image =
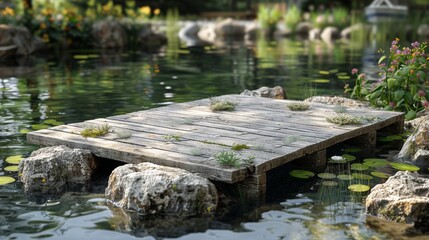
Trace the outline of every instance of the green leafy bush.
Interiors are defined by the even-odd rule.
[[[287,11],[284,17],[284,22],[287,27],[293,30],[294,30],[296,26],[301,20],[301,12],[299,8],[295,5],[292,5]]]
[[[352,74],[357,75],[355,85],[352,90],[347,84],[345,87],[345,92],[351,92],[351,97],[360,99],[365,98],[370,101],[371,105],[389,110],[402,111],[406,112],[405,120],[410,120],[415,118],[418,111],[429,108],[429,103],[426,98],[426,93],[424,85],[426,78],[427,66],[429,58],[425,52],[428,43],[423,43],[415,42],[411,44],[411,48],[405,47],[401,48],[397,37],[391,44],[389,54],[381,50],[379,51],[384,54],[379,59],[378,64],[381,71],[381,79],[374,83],[370,84],[365,81],[365,74],[359,74],[357,69],[352,69]]]

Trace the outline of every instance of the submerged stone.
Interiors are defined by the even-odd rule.
[[[215,211],[217,205],[218,197],[215,186],[207,179],[196,175],[181,169],[156,165],[151,163],[142,163],[138,164],[126,164],[115,169],[110,176],[108,186],[105,193],[107,198],[115,205],[122,208],[136,212],[143,215],[172,214],[184,216],[189,216],[210,214]]]

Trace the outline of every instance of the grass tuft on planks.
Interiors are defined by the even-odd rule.
[[[361,125],[362,123],[361,119],[358,117],[353,116],[348,114],[342,113],[338,113],[340,114],[333,115],[326,118],[327,121],[341,126],[342,125]]]
[[[309,103],[300,101],[295,101],[293,102],[287,103],[286,106],[292,111],[304,111],[309,109],[310,105]]]
[[[233,144],[233,147],[232,145],[231,149],[236,151],[240,151],[244,149],[250,149],[250,147],[248,145],[244,144]]]
[[[219,153],[215,156],[216,161],[222,166],[227,167],[231,167],[238,168],[242,166],[249,166],[253,164],[255,157],[256,156],[251,156],[244,158],[243,158],[239,155],[231,151],[227,150],[228,151],[223,151]]]
[[[93,137],[93,138],[106,135],[109,131],[111,127],[106,123],[101,125],[85,127],[85,129],[84,130],[80,132],[80,135],[84,137],[84,138]]]
[[[162,136],[164,140],[169,141],[181,141],[182,137],[181,135],[164,135]]]
[[[235,102],[230,101],[226,100],[223,100],[215,98],[211,98],[210,101],[210,109],[213,111],[232,111],[236,108],[234,107],[238,104]]]

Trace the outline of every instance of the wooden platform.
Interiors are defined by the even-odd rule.
[[[43,146],[66,145],[70,147],[88,149],[97,156],[129,163],[151,162],[161,165],[182,168],[213,180],[232,184],[239,183],[255,190],[254,194],[263,199],[266,185],[265,174],[268,170],[278,167],[288,162],[307,156],[316,156],[313,161],[326,160],[325,149],[338,143],[361,136],[368,137],[375,142],[375,131],[391,125],[400,129],[403,125],[404,117],[403,113],[380,111],[362,108],[347,108],[347,114],[374,119],[367,124],[355,126],[348,125],[340,126],[327,122],[326,117],[335,114],[336,106],[312,103],[309,110],[300,112],[289,110],[286,106],[287,100],[278,100],[237,95],[226,95],[217,98],[230,100],[239,103],[233,112],[212,112],[209,108],[210,99],[175,104],[148,110],[60,126],[28,133],[27,142]],[[228,168],[219,165],[214,158],[219,152],[231,149],[232,144],[245,144],[251,147],[236,153],[244,157],[255,157],[253,165],[240,168]],[[113,132],[99,138],[83,138],[79,133],[87,126],[108,123]],[[125,129],[132,132],[131,138],[121,139],[114,132]],[[174,138],[180,138],[177,142]]]

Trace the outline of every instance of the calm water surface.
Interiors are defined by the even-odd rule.
[[[4,161],[6,157],[19,154],[26,155],[38,147],[26,143],[24,132],[28,129],[36,128],[46,120],[70,123],[157,107],[175,102],[182,102],[225,94],[238,93],[246,89],[254,89],[264,85],[269,86],[279,85],[285,87],[289,99],[302,99],[314,95],[341,95],[343,88],[352,67],[371,69],[375,67],[362,62],[375,62],[374,49],[361,49],[342,42],[332,46],[317,42],[302,42],[285,40],[278,42],[261,41],[252,46],[164,49],[154,53],[126,52],[119,53],[94,51],[68,52],[50,56],[35,56],[15,62],[1,63],[0,74],[0,174],[17,178],[17,173],[4,170],[9,164]],[[282,191],[268,204],[256,209],[239,209],[234,212],[211,218],[178,220],[168,219],[137,221],[124,217],[120,212],[106,206],[103,191],[103,183],[92,193],[66,194],[61,198],[40,205],[27,200],[19,182],[0,186],[0,239],[134,239],[141,236],[147,239],[160,238],[207,239],[387,239],[383,232],[366,227],[364,211],[360,198],[350,196],[345,188],[323,188],[318,181],[309,182],[288,179],[296,184],[295,188]]]

